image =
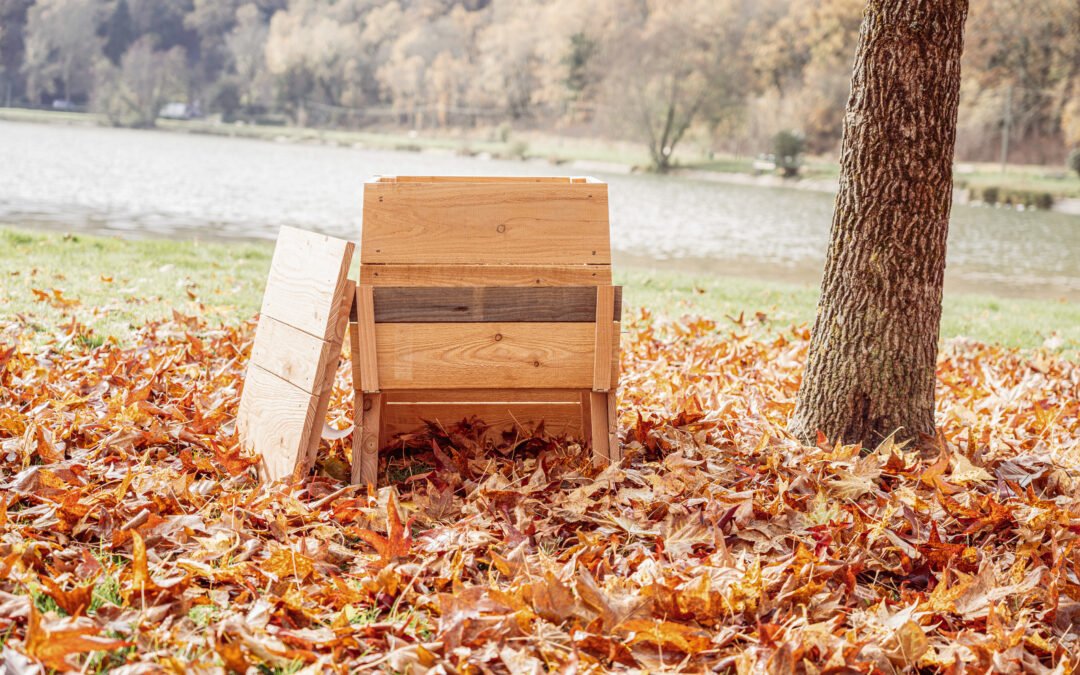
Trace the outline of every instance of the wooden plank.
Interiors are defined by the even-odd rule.
[[[593,391],[606,391],[613,386],[610,368],[612,361],[612,336],[613,332],[617,333],[617,324],[613,323],[613,308],[616,295],[614,286],[597,286],[596,290],[595,313],[595,347],[593,381]],[[616,345],[614,357],[617,363],[618,357],[618,348]],[[621,303],[621,292],[617,301]]]
[[[595,323],[492,323],[446,324],[396,323],[375,325],[379,383],[383,389],[514,388],[591,388],[594,382]],[[609,372],[613,386],[617,380],[618,363],[613,358]],[[620,338],[614,330],[611,336],[613,343]],[[618,350],[613,344],[612,353]]]
[[[377,182],[383,183],[513,183],[564,183],[577,182],[580,180],[567,177],[535,176],[392,176],[379,176]],[[580,179],[582,183],[585,179]]]
[[[355,407],[351,479],[353,483],[377,485],[378,479],[378,455],[382,431],[382,417],[385,406],[384,397],[381,393],[364,393]]]
[[[526,265],[420,265],[398,264],[365,264],[360,267],[359,283],[374,286],[442,286],[446,287],[499,286],[541,287],[546,286],[591,286],[612,283],[611,265],[574,265],[552,266]]]
[[[515,402],[534,403],[572,403],[580,400],[580,392],[576,389],[396,389],[384,392],[388,404],[403,403],[429,403],[433,402],[450,403],[511,403]]]
[[[609,413],[609,407],[607,401],[607,394],[593,391],[590,395],[590,405],[591,427],[590,436],[592,444],[594,459],[604,462],[610,461],[610,443],[608,417]]]
[[[388,435],[411,432],[423,427],[425,420],[441,424],[446,428],[455,425],[464,419],[478,418],[496,433],[508,430],[525,433],[528,428],[534,429],[542,420],[547,434],[557,436],[567,434],[580,437],[582,431],[580,405],[575,402],[559,403],[391,403],[386,405],[384,423]]]
[[[581,390],[579,394],[582,435],[583,442],[587,445],[591,445],[591,390]]]
[[[374,289],[374,323],[549,322],[590,322],[599,320],[596,304],[598,300],[597,288],[611,290],[610,286],[579,286],[534,288],[487,286],[466,288],[448,287],[380,287]],[[621,286],[602,298],[609,304],[604,315],[617,320],[621,318]]]
[[[244,448],[263,455],[258,470],[265,481],[286,480],[292,481],[299,478],[297,469],[301,459],[306,457],[314,435],[316,444],[322,421],[317,416],[318,398],[255,364],[249,364],[236,421],[238,433]]]
[[[482,264],[497,261],[506,264],[610,264],[610,250],[607,189],[606,184],[424,183],[365,183],[361,255],[361,263],[446,264]]]
[[[608,428],[608,453],[609,459],[613,462],[620,462],[623,456],[621,445],[619,444],[617,432],[618,422],[618,416],[616,402],[616,391],[610,391],[606,395],[608,410],[607,416]]]
[[[262,317],[256,329],[250,360],[253,363],[311,394],[318,394],[328,373],[331,360],[336,364],[339,356],[333,348],[333,342],[319,339],[310,334],[278,321],[270,317]]]
[[[375,330],[373,290],[371,286],[363,285],[356,288],[356,301],[358,321],[357,326],[357,333],[359,341],[358,350],[361,390],[367,392],[376,392],[380,390],[380,383],[377,360],[377,338]]]
[[[279,234],[263,299],[261,313],[324,340],[329,340],[338,323],[339,301],[349,281],[347,276],[354,249],[354,243],[289,227],[282,227]]]
[[[340,307],[337,317],[338,323],[334,328],[333,338],[329,343],[329,354],[321,380],[316,407],[315,427],[309,442],[306,459],[298,468],[299,476],[308,476],[316,463],[321,436],[321,432],[324,425],[335,378],[342,352],[342,348],[350,306],[355,305],[355,285],[351,280],[347,282],[345,292],[339,300]]]

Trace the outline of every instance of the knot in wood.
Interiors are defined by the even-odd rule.
[[[496,335],[495,333],[494,339],[496,342],[501,341],[503,336],[501,334],[497,333]]]
[[[505,232],[506,227],[505,224],[500,224],[496,227],[497,232],[501,233]]]
[[[535,366],[533,367],[538,367],[540,366],[540,362],[538,361],[534,361],[533,365]]]
[[[365,398],[362,404],[363,410],[370,410],[372,407],[372,400],[368,398]]]

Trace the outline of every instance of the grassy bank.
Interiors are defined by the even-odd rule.
[[[112,337],[122,341],[147,320],[168,317],[174,309],[182,313],[204,313],[214,320],[238,321],[250,318],[258,309],[272,250],[270,244],[227,244],[153,239],[135,240],[35,232],[0,227],[0,317],[23,315],[37,326],[42,342],[70,331],[60,329],[73,316],[94,330],[94,341]],[[642,307],[656,314],[676,317],[686,314],[700,314],[721,320],[722,326],[750,326],[771,325],[782,329],[812,322],[818,290],[806,285],[620,268],[615,275],[633,312]],[[962,336],[986,342],[1025,348],[1040,346],[1055,332],[1062,340],[1062,348],[1074,355],[1080,342],[1080,306],[1069,302],[1004,299],[973,295],[954,295],[945,297],[942,337]]]

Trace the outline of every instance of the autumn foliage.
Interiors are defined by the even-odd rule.
[[[249,458],[238,451],[233,421],[254,324],[214,328],[198,317],[178,316],[145,326],[132,344],[91,347],[74,320],[50,347],[32,347],[29,322],[0,323],[0,660],[21,673],[43,668],[123,672],[346,670],[449,673],[601,672],[611,670],[760,673],[1071,672],[1080,653],[1074,625],[1080,616],[1080,492],[1073,471],[1080,448],[1080,368],[1053,355],[957,342],[943,348],[938,367],[938,435],[915,446],[803,446],[785,434],[807,348],[806,328],[781,333],[743,322],[637,317],[624,334],[619,434],[628,456],[622,465],[595,469],[579,445],[532,428],[492,442],[474,420],[399,437],[373,490],[347,485],[348,437],[324,443],[317,475],[297,488],[258,484]],[[331,423],[343,428],[351,415],[350,375],[343,365],[331,405]]]

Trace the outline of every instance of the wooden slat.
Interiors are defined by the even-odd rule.
[[[590,322],[598,320],[596,287],[586,286],[530,288],[489,286],[468,288],[444,287],[380,287],[374,289],[374,322],[379,323],[549,322]],[[603,297],[609,304],[605,311],[605,316],[621,319],[621,286]],[[598,288],[611,290],[610,285]]]
[[[356,402],[354,417],[354,435],[353,442],[351,479],[353,483],[377,485],[378,455],[383,424],[382,416],[385,407],[384,396],[378,393],[368,393],[362,395]]]
[[[337,314],[337,324],[333,329],[333,338],[328,344],[329,357],[326,361],[325,368],[320,379],[321,384],[317,392],[315,427],[309,441],[306,457],[303,463],[298,463],[298,475],[304,477],[310,474],[316,462],[322,430],[324,426],[335,377],[341,357],[345,331],[349,315],[349,307],[355,305],[355,284],[349,279],[344,292],[339,301],[339,310]]]
[[[613,323],[613,308],[615,300],[621,303],[621,292],[617,297],[613,286],[597,286],[596,290],[595,313],[595,342],[593,384],[593,391],[607,391],[612,385],[610,366],[612,359],[612,333],[617,331],[617,325]],[[617,363],[618,357],[618,348],[616,345],[614,357]]]
[[[357,333],[359,341],[357,352],[359,362],[361,390],[367,392],[376,392],[380,390],[380,382],[377,361],[377,339],[375,328],[373,290],[371,286],[364,285],[356,287],[357,327]]]
[[[592,286],[612,283],[611,265],[574,265],[552,266],[526,265],[420,265],[398,264],[365,264],[360,267],[359,284],[378,286],[442,286],[446,287],[501,286],[541,287],[546,286]]]
[[[380,176],[377,182],[384,183],[512,183],[563,183],[578,182],[579,179],[573,179],[569,177],[534,176],[392,176]]]
[[[328,372],[330,361],[337,362],[338,355],[333,348],[333,342],[319,339],[308,333],[268,317],[262,317],[256,329],[250,361],[255,364],[311,394],[319,394]]]
[[[551,435],[571,434],[581,436],[581,412],[579,403],[428,403],[394,404],[386,404],[384,426],[389,434],[406,433],[422,428],[424,420],[441,424],[448,428],[465,419],[478,418],[496,434],[506,430],[525,432],[522,427],[535,428],[540,421],[544,422],[545,431]]]
[[[317,416],[318,398],[255,364],[249,364],[237,417],[237,430],[245,449],[262,454],[260,473],[266,481],[295,479],[300,459],[305,458],[313,439],[317,443],[322,421]]]
[[[592,391],[590,395],[591,439],[593,446],[594,457],[603,461],[610,461],[610,447],[609,426],[608,422],[609,410],[606,393]]]
[[[379,381],[383,389],[467,388],[591,388],[593,383],[596,324],[576,323],[556,323],[538,324],[516,323],[432,324],[377,324],[375,329]],[[613,386],[617,375],[618,363],[612,358],[609,372]],[[619,338],[616,330],[611,335],[613,343]],[[614,343],[610,353],[618,353]]]
[[[609,459],[613,462],[619,462],[622,458],[622,450],[618,440],[617,430],[618,422],[618,417],[616,401],[616,391],[609,391],[606,396],[608,408],[607,420],[608,424],[608,453]]]
[[[534,403],[572,403],[580,400],[580,391],[576,389],[557,389],[396,389],[385,392],[387,404],[406,403],[429,403],[433,402],[448,403],[511,403],[515,402]]]
[[[354,249],[353,243],[288,227],[282,227],[279,234],[263,299],[261,313],[324,340],[329,340],[338,321],[337,313],[340,309],[338,302],[349,280],[347,276]]]
[[[581,420],[582,436],[584,443],[589,444],[591,437],[591,390],[581,390],[579,393]]]
[[[607,184],[451,183],[396,183],[365,183],[361,263],[444,264],[483,264],[495,261],[505,264],[610,264]]]

